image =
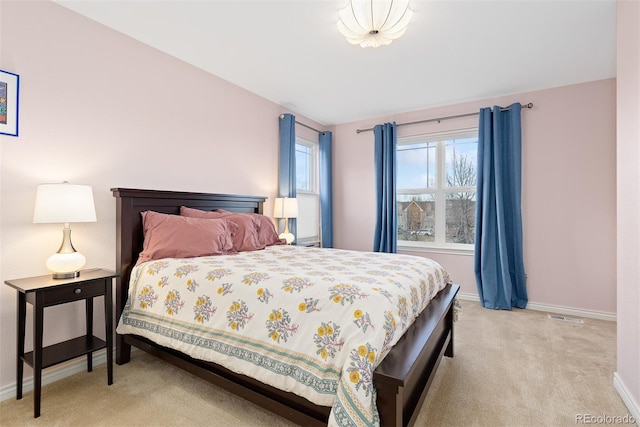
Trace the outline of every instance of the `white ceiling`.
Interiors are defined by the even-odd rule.
[[[295,1],[149,0],[55,0],[59,4],[187,62],[296,112],[326,125],[343,123],[425,108],[615,77],[615,42],[616,0],[410,0],[414,15],[405,35],[388,46],[365,48],[348,44],[336,28],[338,10],[347,0],[299,0]]]

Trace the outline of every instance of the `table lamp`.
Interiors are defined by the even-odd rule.
[[[53,272],[53,279],[59,279],[74,278],[80,275],[80,269],[84,266],[86,259],[83,255],[76,251],[71,241],[71,234],[70,223],[77,222],[96,222],[96,216],[92,188],[86,185],[76,185],[65,183],[45,184],[38,185],[33,219],[33,223],[64,223],[63,240],[58,252],[49,257],[46,263],[47,268]]]
[[[276,198],[274,204],[274,218],[284,218],[285,222],[285,228],[278,238],[285,239],[287,244],[291,244],[295,240],[295,236],[289,231],[288,224],[290,218],[297,218],[298,214],[298,206],[297,199],[285,197],[286,198]]]

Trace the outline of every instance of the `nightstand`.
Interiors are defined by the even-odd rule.
[[[301,242],[297,242],[293,245],[304,247],[320,247],[320,243],[318,242],[307,242],[299,243]]]
[[[92,372],[92,353],[106,347],[108,378],[108,385],[113,384],[113,335],[112,308],[112,280],[118,276],[114,271],[100,269],[81,270],[79,277],[68,279],[54,279],[50,275],[4,281],[5,284],[18,290],[17,315],[17,400],[22,398],[23,367],[25,363],[33,368],[34,396],[34,418],[40,417],[41,385],[42,369],[82,356],[87,355],[87,371]],[[43,330],[44,308],[84,299],[86,303],[86,335],[43,348]],[[106,342],[93,335],[93,299],[98,296],[104,296]],[[33,351],[24,353],[25,342],[26,302],[33,306]]]

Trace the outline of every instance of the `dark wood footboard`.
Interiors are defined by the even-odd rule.
[[[381,363],[374,372],[374,380],[377,392],[377,403],[382,426],[400,426],[413,425],[438,367],[442,356],[453,357],[453,302],[460,286],[450,284],[434,298]]]
[[[382,426],[405,426],[413,424],[442,357],[453,357],[453,321],[454,299],[459,289],[457,285],[450,284],[436,296],[385,358],[374,372],[374,382],[377,392],[377,404]],[[120,276],[117,282],[116,311],[118,320],[126,303],[130,274],[143,245],[142,225],[140,211],[151,210],[166,213],[179,213],[180,206],[187,206],[205,210],[225,209],[230,211],[262,213],[262,205],[265,199],[261,197],[114,188],[112,193],[117,200],[117,272]],[[130,359],[131,345],[190,372],[300,425],[327,425],[330,407],[318,406],[294,394],[281,391],[251,378],[233,372],[213,363],[197,360],[179,352],[158,345],[142,337],[117,334],[116,339],[116,364],[126,364]]]

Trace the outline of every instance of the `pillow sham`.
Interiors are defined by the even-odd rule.
[[[258,238],[260,242],[266,246],[286,244],[286,239],[280,239],[273,222],[270,218],[264,215],[258,214],[249,214],[255,217],[258,221],[260,225],[258,231]]]
[[[151,211],[141,212],[143,224],[144,236],[143,249],[139,256],[137,263],[164,258],[184,258],[214,255],[223,255],[235,253],[233,247],[232,234],[238,227],[233,222],[223,219],[211,219],[191,218],[183,216],[167,214]]]
[[[224,219],[231,221],[238,226],[236,231],[232,233],[233,247],[237,252],[250,251],[264,249],[265,245],[259,241],[258,230],[259,224],[256,219],[247,214],[230,212],[226,211],[222,212],[216,211],[206,211],[182,206],[180,209],[180,215],[187,217],[197,218]]]
[[[268,217],[264,215],[255,213],[241,213],[233,212],[222,209],[218,209],[214,211],[204,211],[192,208],[181,207],[181,214],[189,216],[196,216],[204,214],[206,215],[200,217],[217,218],[225,218],[229,219],[229,217],[235,215],[239,217],[248,217],[253,218],[257,235],[258,247],[259,245],[261,249],[267,246],[285,244],[287,243],[284,239],[280,239],[274,225],[273,221]]]

